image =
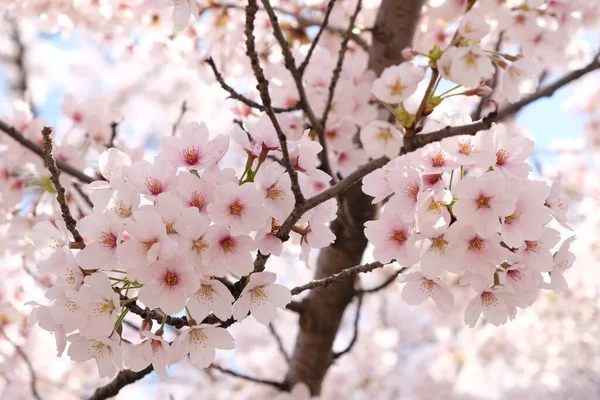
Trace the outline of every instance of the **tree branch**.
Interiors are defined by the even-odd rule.
[[[369,272],[378,268],[382,268],[385,264],[378,262],[374,262],[366,264],[360,265],[342,270],[342,271],[325,278],[311,281],[301,286],[291,289],[291,294],[296,295],[310,289],[313,289],[319,287],[327,287],[348,277],[357,275],[360,273]]]
[[[313,53],[323,32],[327,28],[330,15],[334,6],[336,0],[329,0],[325,14],[322,22],[320,25],[319,30],[315,36],[308,51],[305,59],[298,68],[300,75],[303,75],[305,70],[309,63]]]
[[[358,339],[359,327],[359,323],[362,305],[363,299],[361,292],[357,296],[357,307],[354,321],[353,326],[353,336],[346,348],[339,352],[335,352],[332,358],[332,362],[347,353],[351,351],[352,347],[354,346]]]
[[[72,216],[66,200],[64,187],[62,187],[59,177],[61,172],[57,167],[57,163],[52,154],[53,144],[51,135],[52,133],[52,128],[48,127],[44,127],[42,130],[42,134],[44,141],[44,158],[46,162],[46,166],[51,175],[50,178],[57,192],[57,200],[60,206],[62,216],[67,228],[72,234],[80,249],[84,249],[85,245],[84,241],[76,227],[76,221]]]
[[[171,135],[174,136],[177,132],[177,130],[182,121],[184,116],[188,109],[187,106],[187,102],[184,100],[181,105],[180,109],[180,113],[177,120],[176,121],[173,125]]]
[[[0,121],[0,130],[4,132],[16,141],[42,158],[44,158],[44,150],[36,144],[27,138],[15,128],[1,120]],[[57,167],[64,172],[86,183],[90,183],[94,181],[93,179],[81,171],[63,162],[56,160]]]
[[[296,204],[300,204],[304,202],[304,198],[298,180],[297,172],[292,166],[287,145],[287,138],[283,132],[272,106],[268,86],[268,82],[265,77],[262,67],[260,65],[258,54],[255,47],[254,24],[256,13],[258,9],[256,0],[249,0],[246,9],[246,24],[245,28],[247,55],[250,58],[252,69],[257,80],[257,88],[260,94],[265,110],[273,125],[276,131],[283,156],[282,161],[291,180],[292,188]],[[263,0],[269,5],[268,0]],[[271,7],[271,14],[273,12]]]
[[[26,365],[31,377],[30,386],[32,396],[37,400],[42,400],[42,399],[37,389],[37,375],[30,360],[28,356],[22,348],[8,337],[4,328],[0,325],[0,334],[14,347],[16,352],[20,355]]]
[[[224,368],[214,364],[209,367],[219,371],[222,373],[226,374],[253,382],[267,385],[272,386],[280,390],[285,390],[286,386],[284,383],[270,380],[257,378],[246,375]]]
[[[139,380],[140,380],[153,371],[153,367],[151,363],[150,365],[141,371],[137,372],[134,372],[130,370],[126,370],[120,371],[114,379],[108,384],[97,389],[89,399],[90,400],[104,400],[116,396],[122,388]]]
[[[271,334],[275,339],[278,346],[280,352],[288,364],[289,364],[290,360],[290,356],[289,355],[285,349],[281,338],[275,329],[273,323],[269,323],[268,326],[269,330]]]
[[[265,107],[262,105],[237,92],[237,91],[226,83],[222,75],[219,71],[212,57],[208,57],[205,61],[211,68],[216,79],[222,88],[229,93],[231,98],[239,101],[252,108],[258,109],[260,111],[265,111]],[[280,113],[296,111],[301,109],[300,103],[293,106],[285,108],[273,107],[273,111],[276,113]]]

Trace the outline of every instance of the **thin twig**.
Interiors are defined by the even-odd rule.
[[[282,161],[291,180],[291,184],[296,204],[300,204],[304,202],[304,198],[298,180],[297,172],[292,165],[287,146],[287,139],[280,125],[276,115],[272,107],[268,86],[268,82],[261,67],[258,54],[255,46],[254,25],[255,18],[258,8],[256,0],[249,0],[246,9],[246,24],[245,28],[247,55],[251,62],[252,69],[257,81],[257,88],[259,92],[266,112],[277,134],[283,156]],[[267,0],[263,0],[263,4],[269,4]],[[271,8],[269,12],[275,13]],[[272,15],[267,11],[270,17]]]
[[[30,386],[33,398],[39,400],[43,400],[39,393],[36,386],[37,380],[37,375],[30,360],[28,356],[22,348],[7,336],[6,332],[2,326],[0,326],[0,333],[15,349],[25,363],[29,371],[31,379]]]
[[[354,321],[353,326],[353,336],[346,348],[339,352],[334,352],[332,359],[335,360],[347,353],[351,351],[358,339],[359,327],[359,323],[362,305],[363,299],[362,293],[357,294],[357,307]]]
[[[324,16],[323,20],[319,28],[319,30],[315,36],[308,51],[305,59],[298,68],[299,72],[302,76],[304,72],[309,63],[313,53],[316,47],[323,32],[327,29],[329,18],[336,0],[329,0]]]
[[[35,143],[28,139],[20,132],[15,128],[1,120],[0,121],[0,130],[4,132],[26,148],[32,151],[42,158],[44,158],[44,150]],[[61,161],[56,160],[57,167],[64,172],[86,183],[90,183],[94,181],[94,179],[90,177],[83,172]]]
[[[177,120],[176,121],[173,125],[171,135],[174,136],[177,132],[177,130],[182,121],[184,116],[188,109],[186,100],[184,100],[180,108],[180,113]]]
[[[252,100],[238,92],[233,88],[226,83],[222,75],[219,71],[212,57],[208,57],[205,61],[211,68],[216,79],[222,88],[229,93],[231,98],[239,101],[252,108],[254,108],[260,111],[265,111],[265,107],[262,105]],[[301,109],[300,103],[295,105],[287,108],[273,107],[273,111],[276,113],[282,113],[295,111]]]
[[[348,277],[371,271],[378,268],[382,268],[385,264],[378,262],[374,262],[356,266],[349,268],[325,278],[311,281],[301,286],[291,289],[291,294],[296,295],[304,291],[320,287],[327,287]]]
[[[42,134],[44,141],[44,158],[46,162],[46,167],[50,173],[50,178],[54,186],[57,193],[57,200],[60,206],[62,216],[67,228],[72,234],[80,249],[84,249],[85,245],[84,241],[76,227],[76,221],[72,216],[66,200],[65,193],[66,192],[59,179],[61,171],[57,168],[57,164],[52,154],[53,146],[52,137],[51,137],[53,129],[49,127],[44,127],[42,130]]]
[[[280,352],[288,364],[289,364],[290,360],[290,357],[284,347],[283,342],[281,338],[275,329],[273,323],[271,323],[267,325],[271,334],[275,339],[277,343]]]
[[[108,148],[112,148],[115,147],[114,143],[117,137],[118,133],[118,127],[119,123],[118,121],[114,121],[110,124],[111,130],[111,136],[109,142],[106,147]]]
[[[270,380],[257,378],[242,374],[219,366],[214,364],[211,364],[210,368],[212,368],[226,374],[253,382],[267,385],[272,386],[280,390],[285,390],[286,386],[284,383]]]
[[[91,200],[88,195],[84,192],[80,184],[76,182],[73,182],[73,186],[74,188],[84,201],[90,208],[93,208],[93,204]]]

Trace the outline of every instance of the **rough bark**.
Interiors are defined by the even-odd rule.
[[[296,344],[286,379],[286,384],[291,387],[298,382],[306,382],[314,396],[320,394],[323,381],[333,359],[332,346],[339,328],[344,311],[355,295],[355,277],[351,277],[339,283],[333,288],[315,288],[303,301]],[[316,266],[315,279],[321,279],[361,263],[362,257],[367,244],[363,229],[364,222],[374,219],[376,214],[376,207],[371,204],[372,199],[362,193],[360,184],[355,184],[339,198],[338,218],[332,223],[332,229],[336,236],[336,242],[320,252]],[[423,0],[382,0],[373,32],[373,37],[368,66],[379,75],[386,67],[402,62],[401,49],[411,45]]]

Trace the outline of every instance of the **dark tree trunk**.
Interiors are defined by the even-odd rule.
[[[298,382],[305,382],[315,396],[319,394],[327,371],[333,360],[332,346],[339,328],[344,311],[355,295],[355,277],[351,277],[329,288],[316,288],[304,299],[299,323],[300,327],[285,383],[291,387]],[[335,243],[320,251],[314,279],[323,278],[359,264],[367,244],[363,231],[363,223],[376,217],[376,207],[371,204],[371,198],[363,194],[360,184],[356,184],[340,197],[338,217],[332,224],[332,229],[337,238]],[[374,70],[378,76],[388,66],[402,63],[401,49],[411,45],[423,0],[382,0],[373,32],[373,40],[369,56],[369,68]]]

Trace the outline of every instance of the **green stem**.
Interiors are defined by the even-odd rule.
[[[452,170],[451,173],[449,187],[450,192],[452,189],[453,180],[454,174],[454,170]]]

